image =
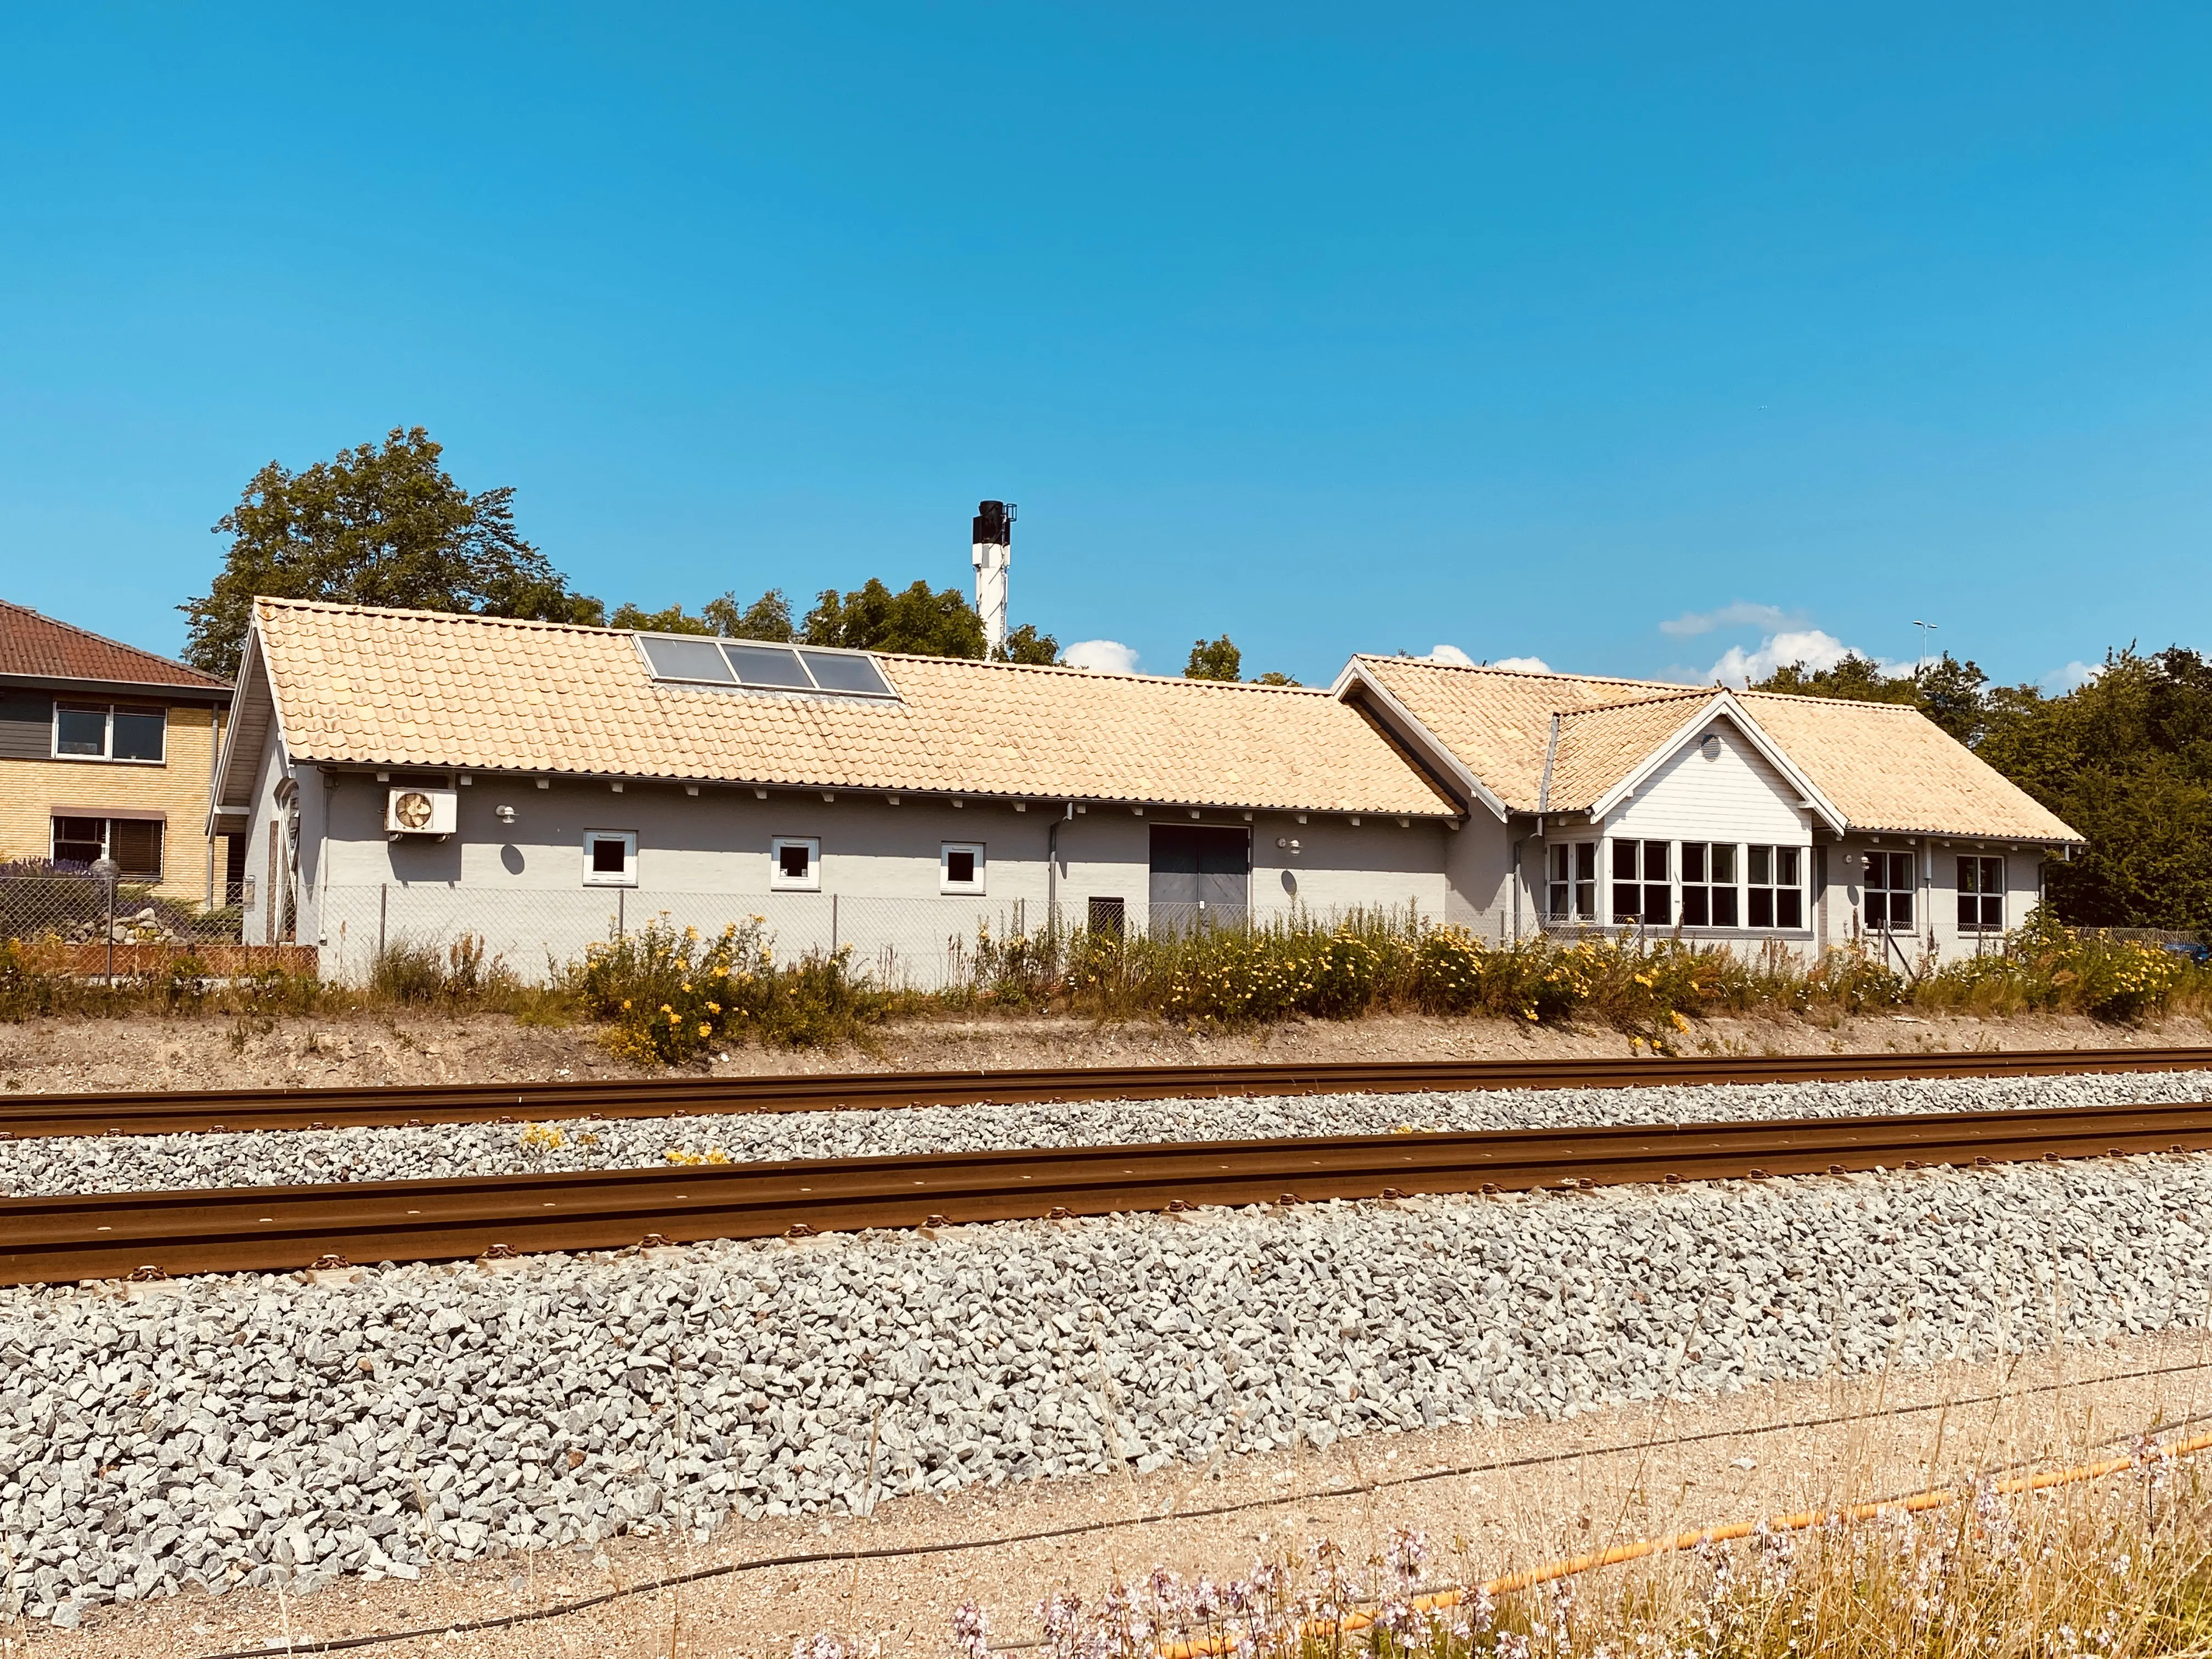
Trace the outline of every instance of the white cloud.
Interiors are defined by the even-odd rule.
[[[1466,652],[1453,645],[1439,643],[1428,654],[1428,660],[1449,665],[1474,666],[1474,661]]]
[[[1703,613],[1692,612],[1658,623],[1660,632],[1673,637],[1687,637],[1703,635],[1723,627],[1754,627],[1778,633],[1795,618],[1776,606],[1738,600],[1717,610]]]
[[[1502,658],[1489,665],[1501,669],[1547,674],[1554,672],[1542,659],[1533,656]]]
[[[1076,642],[1066,648],[1063,656],[1069,665],[1094,672],[1128,674],[1137,672],[1138,653],[1134,649],[1117,641],[1102,639]]]
[[[1815,629],[1778,632],[1767,635],[1754,650],[1732,646],[1712,666],[1707,678],[1741,687],[1751,680],[1767,678],[1780,667],[1802,662],[1813,672],[1832,668],[1854,651],[1826,631]],[[1899,672],[1910,672],[1910,665],[1882,665],[1883,671],[1893,678]]]
[[[2074,660],[2041,678],[2040,686],[2047,694],[2060,695],[2077,689],[2099,678],[2106,670],[2103,664],[2086,664],[2078,660]]]

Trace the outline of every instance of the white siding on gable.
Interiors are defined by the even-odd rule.
[[[1797,790],[1766,762],[1730,721],[1718,718],[1691,738],[1607,818],[1605,829],[1609,836],[1638,839],[1808,845],[1811,840],[1808,813],[1796,807]],[[1709,732],[1718,738],[1718,756],[1709,760],[1701,750],[1701,738]]]

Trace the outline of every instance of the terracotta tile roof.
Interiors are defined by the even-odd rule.
[[[203,696],[228,694],[228,684],[179,663],[59,621],[27,608],[0,599],[0,675],[94,684],[188,689]]]
[[[2080,843],[2081,835],[1916,710],[1904,706],[1747,692],[1739,698],[1759,725],[1858,830]]]
[[[1716,694],[1708,690],[1679,692],[1658,697],[1565,712],[1559,717],[1558,738],[1543,795],[1544,811],[1578,811],[1590,807],[1646,759]]]
[[[1416,659],[1360,657],[1354,662],[1514,811],[1538,811],[1547,755],[1553,766],[1548,805],[1559,811],[1589,805],[1646,758],[1716,689],[1440,664]],[[1856,830],[2079,842],[2078,833],[1923,715],[1907,706],[1760,693],[1737,693],[1747,713]],[[1551,750],[1551,721],[1561,715],[1559,749]]]
[[[900,696],[897,702],[720,691],[654,682],[626,631],[434,613],[259,599],[256,620],[289,752],[313,761],[1014,797],[1115,800],[1445,817],[1456,811],[1360,713],[1326,692],[890,654],[877,657]]]
[[[1354,659],[1512,811],[1537,811],[1553,714],[1648,698],[1656,694],[1699,693],[1699,689],[1648,682],[1443,665],[1416,659],[1360,656]]]

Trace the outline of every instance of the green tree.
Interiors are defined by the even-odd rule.
[[[189,617],[186,659],[205,672],[228,678],[236,673],[256,595],[592,623],[604,618],[599,601],[574,592],[514,525],[512,488],[467,493],[441,466],[441,447],[420,427],[392,429],[380,447],[367,443],[295,474],[272,459],[251,478],[239,502],[212,530],[233,538],[223,565],[207,592],[179,607]]]
[[[2212,668],[2197,652],[2176,646],[2145,657],[2130,648],[2109,653],[2100,674],[2063,696],[2047,697],[2028,686],[2000,689],[1986,697],[1981,756],[2081,832],[2089,843],[2069,861],[2045,864],[2047,890],[2061,918],[2078,925],[2212,929]]]
[[[1060,647],[1055,636],[1041,634],[1034,624],[1026,623],[1010,631],[1005,643],[995,654],[995,660],[1021,664],[1052,665],[1061,663]]]
[[[1913,706],[1958,739],[1971,745],[1978,740],[1983,728],[1986,676],[1973,661],[1960,662],[1948,654],[1919,666],[1911,674],[1891,677],[1871,659],[1853,652],[1829,668],[1814,670],[1802,661],[1783,666],[1749,690]]]
[[[1194,642],[1182,678],[1191,679],[1234,682],[1240,678],[1242,653],[1224,634],[1211,642],[1201,639]]]
[[[947,657],[981,658],[986,654],[982,621],[959,589],[949,587],[934,592],[921,580],[895,594],[879,580],[871,578],[861,588],[841,594],[835,589],[824,590],[802,623],[804,641],[811,644]]]
[[[724,637],[788,641],[794,636],[788,603],[781,591],[771,589],[750,606],[739,607],[732,590],[706,604],[697,617],[689,615],[679,603],[659,611],[647,611],[634,603],[624,603],[608,621],[611,627],[653,632],[696,634]]]
[[[1269,671],[1258,675],[1254,683],[1267,685],[1296,687],[1303,684],[1294,678],[1277,671]]]

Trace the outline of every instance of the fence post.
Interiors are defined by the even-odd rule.
[[[386,947],[386,927],[388,914],[388,883],[380,884],[380,908],[377,955],[380,963],[385,954]]]
[[[119,872],[119,866],[114,860],[104,854],[91,866],[92,872],[101,881],[104,892],[106,974],[106,984],[112,989],[113,981],[114,907],[116,878]]]
[[[839,896],[834,892],[831,896],[830,939],[831,954],[834,957],[838,948],[839,936]]]
[[[617,939],[626,939],[626,890],[617,888]]]

